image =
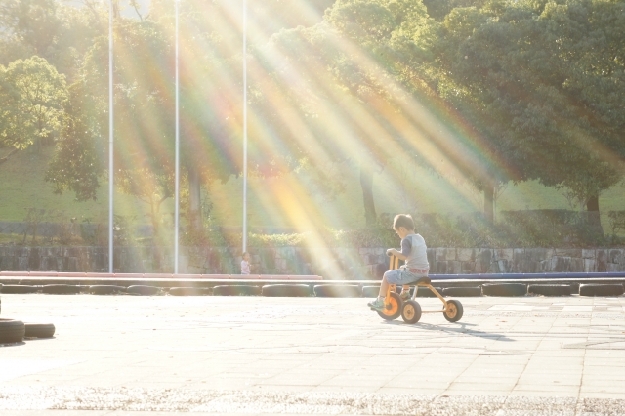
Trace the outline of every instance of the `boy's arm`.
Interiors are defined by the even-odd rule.
[[[400,260],[402,260],[402,261],[407,259],[407,256],[406,256],[394,248],[391,248],[387,250],[387,255],[389,255],[389,253],[395,256]]]
[[[393,248],[387,250],[387,254],[391,254],[395,255],[398,259],[403,261],[407,259],[409,254],[410,254],[412,247],[411,240],[407,238],[403,238],[401,242],[401,252]]]

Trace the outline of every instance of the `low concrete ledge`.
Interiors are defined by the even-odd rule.
[[[70,278],[120,279],[174,279],[178,280],[189,279],[207,279],[262,280],[312,280],[316,281],[323,280],[323,277],[318,275],[298,275],[276,274],[251,274],[247,275],[237,274],[184,274],[162,273],[114,273],[92,272],[68,272],[46,271],[0,271],[0,279],[5,277],[38,278],[59,278],[63,279]]]
[[[241,278],[242,275],[202,275],[203,277],[188,278],[154,277],[154,274],[145,274],[142,278],[130,277],[84,277],[70,276],[66,277],[59,275],[55,276],[0,276],[0,284],[15,285],[30,285],[37,286],[53,284],[64,284],[90,286],[95,285],[116,285],[120,286],[143,285],[149,285],[163,288],[178,287],[213,287],[217,285],[262,285],[284,283],[316,285],[323,279],[319,276],[297,275],[259,275],[263,278]],[[583,277],[552,277],[547,274],[539,274],[532,278],[526,276],[522,278],[506,278],[501,276],[493,277],[485,274],[478,277],[465,278],[466,275],[430,275],[433,282],[440,288],[473,286],[491,283],[497,283],[554,284],[612,283],[625,284],[625,276],[615,277],[608,276],[602,277],[587,276]],[[380,280],[323,280],[324,284],[351,285],[367,286],[380,284]]]

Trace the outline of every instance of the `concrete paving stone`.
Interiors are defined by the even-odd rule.
[[[481,384],[493,384],[494,381],[501,383],[505,385],[516,384],[520,378],[518,376],[506,377],[500,377],[479,375],[467,374],[463,374],[455,379],[454,380],[455,383],[472,383],[480,385]]]
[[[417,377],[411,378],[401,377],[397,377],[387,382],[389,383],[384,384],[383,388],[387,388],[410,389],[414,388],[435,389],[440,389],[445,390],[454,380],[423,380]]]
[[[277,298],[197,299],[118,297],[113,298],[44,296],[45,303],[34,302],[30,294],[3,299],[3,316],[40,316],[56,324],[58,336],[51,340],[24,343],[19,347],[0,348],[0,369],[9,368],[1,364],[21,359],[31,367],[14,366],[10,379],[0,371],[0,411],[11,411],[4,394],[12,388],[46,389],[23,394],[22,407],[45,397],[60,401],[50,416],[73,410],[73,391],[80,391],[86,407],[95,402],[110,413],[149,411],[170,414],[176,411],[201,411],[189,404],[214,402],[228,405],[225,413],[236,414],[243,410],[261,413],[412,414],[514,414],[521,409],[541,415],[539,407],[502,408],[501,400],[518,397],[530,400],[565,397],[598,399],[593,408],[584,408],[587,414],[618,414],[622,393],[611,389],[621,381],[618,363],[625,362],[625,349],[604,350],[608,344],[587,344],[621,339],[625,330],[623,311],[609,316],[592,310],[583,316],[557,310],[544,312],[559,302],[571,307],[593,305],[600,300],[569,299],[564,301],[542,298],[520,301],[518,305],[544,309],[538,313],[523,311],[489,312],[490,307],[509,304],[507,299],[477,298],[464,302],[466,315],[459,324],[449,324],[439,316],[427,316],[426,322],[412,326],[382,321],[361,306],[362,299],[304,299]],[[580,387],[562,383],[580,379],[587,376]],[[209,405],[205,410],[224,414],[218,406]],[[492,399],[493,389],[505,389],[498,394],[502,399]],[[56,367],[44,365],[49,360],[60,360]],[[296,385],[308,375],[310,385]],[[135,398],[129,391],[146,390]],[[613,301],[625,306],[625,297]],[[89,329],[96,324],[98,329],[94,335]],[[421,394],[431,398],[415,398]]]
[[[319,373],[314,375],[308,374],[302,374],[298,375],[290,374],[282,374],[261,380],[263,384],[290,385],[312,386],[316,386],[328,381],[336,377],[336,374]]]
[[[579,386],[571,385],[567,385],[547,384],[543,383],[539,384],[535,383],[525,384],[518,383],[514,388],[513,391],[518,392],[542,392],[546,396],[555,395],[559,395],[576,396],[579,392]]]
[[[474,394],[506,394],[514,389],[516,384],[515,382],[502,382],[498,379],[496,383],[479,383],[481,384],[470,382],[452,382],[444,393],[451,391],[474,392]]]
[[[371,374],[364,376],[360,376],[338,375],[330,378],[318,384],[318,385],[335,386],[345,385],[356,386],[365,386],[382,387],[391,381],[394,376],[391,374]]]

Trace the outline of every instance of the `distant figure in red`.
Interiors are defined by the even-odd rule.
[[[244,252],[242,255],[241,268],[241,274],[244,274],[249,275],[250,273],[250,256],[248,252]]]

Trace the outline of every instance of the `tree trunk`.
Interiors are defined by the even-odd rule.
[[[484,217],[487,222],[491,224],[494,222],[494,186],[488,182],[484,187],[483,193],[484,193],[483,207],[483,211]]]
[[[586,202],[587,215],[586,221],[593,233],[602,236],[604,235],[604,231],[602,227],[601,222],[599,204],[599,196],[600,195],[596,194],[589,197]]]
[[[187,169],[189,191],[188,194],[188,209],[187,213],[188,225],[192,230],[199,230],[202,226],[201,197],[200,174],[199,176],[198,170],[190,166]]]
[[[158,215],[160,206],[159,202],[155,200],[153,196],[149,196],[150,210],[150,217],[153,229],[153,236],[158,238],[160,231],[159,220]]]
[[[592,211],[599,211],[599,196],[597,195],[591,195],[593,196],[589,197],[586,203],[586,207],[587,211],[591,212]]]
[[[377,218],[373,196],[373,172],[368,168],[361,165],[360,168],[360,185],[362,190],[363,198],[363,203],[365,214],[366,227],[375,226]]]

